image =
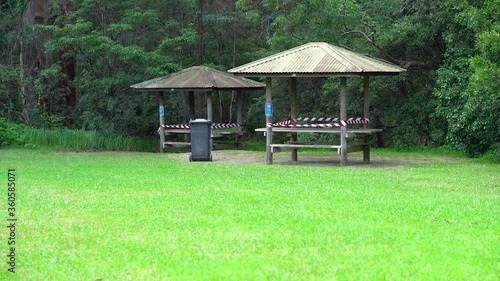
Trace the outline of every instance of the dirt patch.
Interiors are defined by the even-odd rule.
[[[407,166],[449,162],[455,162],[463,160],[457,157],[435,156],[407,155],[386,155],[371,153],[371,163],[363,163],[363,157],[361,153],[348,154],[348,162],[347,166],[373,168],[394,168]],[[340,166],[339,156],[334,152],[303,152],[299,151],[298,156],[298,161],[291,161],[290,152],[285,152],[275,153],[273,157],[273,164],[278,165],[297,165],[320,166]],[[243,164],[257,164],[266,165],[266,156],[265,152],[248,151],[238,150],[218,150],[212,152],[212,163]],[[166,153],[167,157],[178,159],[182,161],[188,162],[190,153]]]

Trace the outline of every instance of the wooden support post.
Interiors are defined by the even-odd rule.
[[[364,118],[368,118],[370,117],[369,114],[369,86],[370,82],[369,80],[369,76],[364,76],[364,109],[363,116]],[[367,129],[369,129],[370,125],[368,124],[364,124],[364,128]]]
[[[159,116],[160,128],[159,132],[160,136],[160,152],[163,153],[164,151],[165,133],[165,129],[163,126],[165,125],[164,116],[164,93],[160,91],[159,93],[158,91],[159,111]]]
[[[212,117],[213,112],[212,99],[212,93],[211,91],[207,91],[206,95],[207,103],[207,120],[211,120],[212,122],[213,115]]]
[[[369,76],[367,75],[368,76],[364,76],[364,109],[363,116],[364,118],[368,118],[370,117],[369,112],[369,86],[370,82],[369,80]],[[363,142],[367,144],[369,144],[363,147],[363,162],[365,163],[369,163],[370,161],[370,144],[369,146],[370,139],[370,135],[365,135],[363,138]],[[365,129],[369,129],[371,125],[367,124],[363,124]]]
[[[186,118],[188,124],[191,123],[189,122],[195,118],[193,118],[194,112],[194,93],[191,91],[190,91],[186,93],[183,93],[185,98],[185,102],[188,106],[189,110],[187,114],[188,114]],[[184,134],[183,137],[185,143],[190,142],[190,134]]]
[[[346,90],[346,77],[340,77],[340,119],[343,120],[347,119],[347,113]],[[345,166],[347,163],[347,130],[346,126],[342,126],[341,128],[340,126],[341,135],[340,133],[341,147],[341,151],[340,162],[341,166]]]
[[[266,116],[266,160],[266,164],[271,164],[273,163],[271,147],[272,141],[272,127],[268,126],[267,125],[273,122],[273,117],[271,116]],[[271,77],[266,77],[266,103],[272,104],[272,81]]]
[[[206,111],[204,107],[204,102],[206,98],[206,92],[202,91],[198,92],[197,93],[197,110],[199,118],[203,118],[203,117],[206,113]]]
[[[218,119],[220,123],[222,123],[224,122],[223,117],[223,105],[220,91],[219,90],[215,90],[217,91],[215,92],[219,103],[218,109],[219,107],[219,119]]]
[[[192,91],[190,91],[188,95],[189,108],[189,112],[190,120],[194,120],[195,118],[195,101],[194,92]]]
[[[236,123],[239,124],[243,124],[242,117],[242,105],[241,90],[237,90],[235,94],[236,104]],[[238,141],[237,149],[241,150],[242,148],[243,150],[243,143],[244,137],[243,135],[239,135],[236,139],[237,143]],[[239,132],[242,132],[244,128],[240,127],[238,129]]]
[[[292,76],[290,80],[291,84],[291,109],[290,113],[291,113],[290,117],[293,118],[297,118],[297,78]],[[291,160],[294,161],[298,161],[298,156],[297,149],[293,149],[291,152]],[[298,140],[297,133],[292,133],[291,136],[291,140],[292,142],[296,142]]]
[[[212,95],[212,91],[208,91],[206,92],[207,106],[207,120],[213,121],[213,112]],[[210,137],[210,146],[212,150],[214,148],[213,141],[212,137]],[[212,134],[213,133],[209,134],[212,135]],[[211,130],[210,131],[211,133]]]
[[[236,107],[237,105],[236,111],[237,109],[236,122],[238,124],[242,124],[242,105],[241,90],[237,90],[236,93],[236,97],[235,95],[236,101]]]

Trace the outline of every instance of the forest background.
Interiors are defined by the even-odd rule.
[[[373,128],[381,128],[385,131],[373,139],[374,145],[383,147],[447,146],[465,151],[470,156],[478,156],[490,151],[500,155],[500,22],[500,0],[244,0],[232,1],[210,0],[59,0],[1,0],[0,8],[0,143],[16,142],[6,134],[9,124],[20,124],[48,130],[60,128],[95,131],[128,136],[153,136],[158,126],[157,100],[154,93],[143,93],[132,90],[130,85],[196,65],[204,65],[224,71],[243,64],[308,42],[321,41],[339,45],[389,61],[407,69],[407,73],[394,77],[373,78],[371,85],[371,122]],[[338,116],[338,78],[318,78],[314,79],[298,79],[300,116]],[[249,133],[265,124],[263,92],[255,91],[244,93],[244,123]],[[166,123],[184,123],[190,118],[185,94],[169,94],[165,110]],[[286,119],[289,107],[289,81],[275,78],[273,88],[276,120]],[[224,122],[234,121],[232,93],[213,93],[215,102],[214,120]],[[362,79],[348,79],[348,117],[358,117],[362,111]],[[198,98],[198,107],[202,112],[206,105]]]

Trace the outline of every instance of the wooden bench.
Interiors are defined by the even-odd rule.
[[[283,151],[292,150],[303,148],[311,148],[316,149],[320,148],[325,149],[337,149],[339,155],[341,151],[341,145],[339,144],[326,143],[308,142],[290,142],[285,144],[271,144],[271,153]],[[366,147],[370,145],[367,143],[352,143],[348,145],[348,152],[362,151]]]
[[[289,150],[292,150],[302,148],[320,148],[333,149],[337,149],[339,154],[340,152],[341,147],[340,145],[336,145],[330,144],[332,145],[320,144],[301,144],[290,143],[286,144],[272,144],[270,145],[271,149],[271,153]]]
[[[164,142],[163,145],[164,148],[175,148],[190,147],[191,145],[191,143],[189,142]]]

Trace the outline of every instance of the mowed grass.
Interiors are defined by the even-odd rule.
[[[1,149],[1,184],[6,187],[6,170],[15,168],[17,175],[17,215],[19,219],[16,240],[17,274],[7,273],[7,263],[2,262],[0,280],[500,280],[500,166],[466,160],[456,162],[382,169],[300,166],[232,165],[211,163],[179,162],[160,154],[107,152],[101,153],[64,153],[39,150]],[[1,227],[0,255],[8,255],[7,228]],[[6,210],[7,196],[5,191],[1,206]]]

